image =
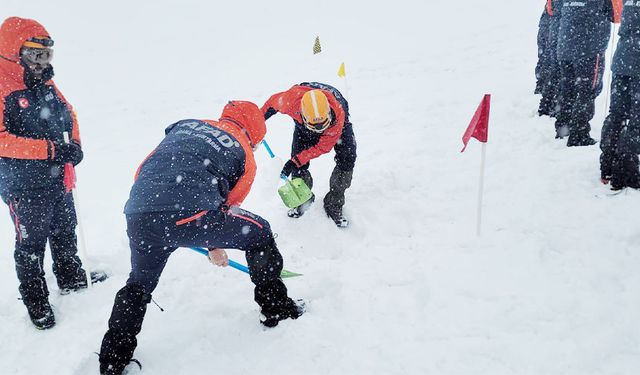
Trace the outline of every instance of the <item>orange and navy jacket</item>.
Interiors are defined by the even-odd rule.
[[[241,204],[249,192],[256,174],[256,165],[251,145],[247,136],[238,124],[246,121],[246,117],[241,119],[226,109],[219,121],[186,119],[170,125],[165,131],[166,136],[156,149],[145,159],[138,169],[134,184],[124,210],[125,214],[132,214],[149,212],[206,211],[218,210],[225,206],[237,206]],[[257,106],[251,103],[258,116],[259,121],[264,121]]]
[[[334,147],[342,135],[345,124],[348,120],[348,112],[347,103],[338,90],[331,86],[325,84],[314,82],[295,85],[286,91],[275,94],[270,97],[262,107],[262,111],[266,120],[278,112],[289,115],[294,121],[296,126],[303,131],[313,133],[303,125],[300,109],[300,103],[303,96],[306,92],[315,89],[321,89],[329,101],[332,113],[332,122],[329,128],[323,132],[317,144],[293,156],[291,160],[299,167],[306,164],[311,160],[331,151]]]
[[[19,54],[22,44],[32,37],[50,35],[37,21],[13,17],[6,20],[0,27],[0,194],[4,196],[9,194],[46,189],[62,188],[62,166],[52,160],[55,155],[53,141],[64,142],[63,132],[68,132],[73,140],[80,144],[80,138],[77,120],[71,106],[51,80],[41,85],[29,89],[24,82],[24,69],[19,62]]]

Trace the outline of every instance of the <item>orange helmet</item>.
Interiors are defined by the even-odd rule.
[[[328,128],[331,122],[331,109],[328,101],[324,93],[320,89],[315,89],[306,92],[303,96],[301,102],[301,114],[304,124],[310,130],[319,133],[321,133]]]

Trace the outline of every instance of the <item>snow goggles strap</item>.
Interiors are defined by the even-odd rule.
[[[303,121],[306,128],[312,131],[317,133],[321,133],[325,131],[329,126],[331,123],[331,116],[329,116],[323,121],[319,123],[311,123],[309,122],[302,116]]]

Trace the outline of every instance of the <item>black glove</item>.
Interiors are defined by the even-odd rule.
[[[83,152],[79,144],[74,142],[66,143],[62,143],[54,142],[54,156],[53,160],[57,162],[64,163],[71,163],[75,166],[81,162],[83,158]]]
[[[290,160],[285,163],[283,168],[281,172],[281,176],[282,178],[286,178],[290,176],[294,170],[298,169],[297,168],[296,164],[292,161],[294,160]]]

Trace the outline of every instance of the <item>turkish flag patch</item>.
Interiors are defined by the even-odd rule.
[[[28,100],[29,99],[23,98],[19,98],[18,103],[21,108],[24,109],[28,108],[30,104]]]

